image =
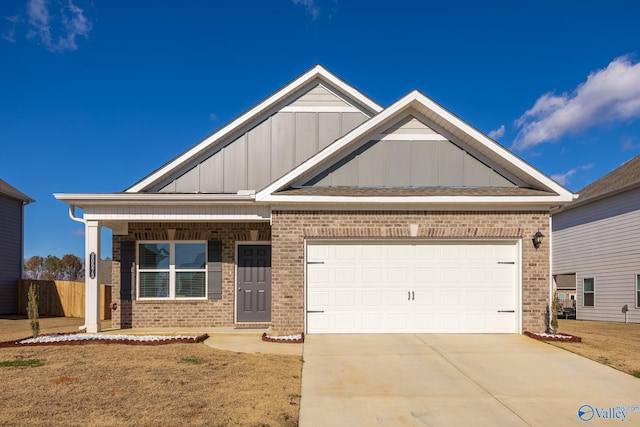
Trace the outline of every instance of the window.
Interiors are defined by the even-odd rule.
[[[595,282],[595,278],[583,278],[583,307],[594,307],[594,300]]]
[[[636,277],[636,307],[640,308],[640,275],[639,273]]]
[[[138,247],[138,298],[173,299],[205,298],[207,294],[206,284],[207,280],[206,258],[207,246],[206,242],[139,242]]]

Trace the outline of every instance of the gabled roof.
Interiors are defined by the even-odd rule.
[[[466,147],[475,155],[489,159],[518,182],[518,187],[530,187],[541,191],[530,199],[540,202],[563,204],[570,202],[575,197],[571,192],[506,149],[418,91],[413,91],[398,101],[359,126],[284,176],[256,194],[256,201],[283,202],[295,202],[295,196],[285,195],[281,192],[303,177],[339,161],[359,144],[372,138],[394,120],[397,120],[403,116],[416,112],[429,121],[429,125],[454,138]],[[427,202],[433,200],[444,203],[468,202],[470,198],[444,195],[442,196],[420,196],[415,200]],[[485,202],[498,201],[495,196],[486,195]],[[373,197],[371,201],[385,201],[385,196]],[[323,196],[313,196],[315,202],[323,201]],[[523,196],[514,196],[513,201],[522,201]],[[505,201],[502,196],[499,201]]]
[[[587,186],[578,192],[579,198],[570,204],[566,205],[555,213],[563,212],[569,210],[606,198],[625,191],[640,187],[640,155],[639,155],[597,180]]]
[[[640,155],[625,163],[621,166],[579,191],[579,197],[578,201],[582,202],[593,198],[601,196],[624,189],[628,187],[640,184]]]
[[[371,115],[381,111],[382,107],[356,89],[328,71],[320,65],[317,65],[239,117],[205,139],[189,150],[174,159],[126,190],[127,193],[144,191],[165,177],[170,175],[181,167],[212,148],[241,129],[252,123],[259,122],[285,101],[303,88],[315,82],[324,83],[347,95],[352,100],[357,103],[359,108]]]
[[[35,201],[29,197],[16,189],[0,178],[0,194],[8,197],[22,201],[25,204],[33,203]]]

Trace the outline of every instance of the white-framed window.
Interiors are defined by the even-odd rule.
[[[137,277],[138,290],[137,294],[139,299],[205,299],[207,295],[207,242],[201,241],[140,241],[137,245],[137,258],[138,262]]]
[[[636,277],[636,308],[640,308],[640,274],[637,274]]]
[[[595,297],[595,278],[583,278],[583,307],[594,307]]]

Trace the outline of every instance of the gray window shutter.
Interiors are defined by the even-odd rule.
[[[135,241],[120,241],[120,297],[121,301],[130,301],[134,299],[135,282],[134,278],[135,270]]]
[[[222,299],[222,241],[208,241],[207,260],[208,284],[208,299]]]

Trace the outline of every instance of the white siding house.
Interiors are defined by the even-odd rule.
[[[580,191],[579,199],[552,214],[553,248],[553,275],[558,276],[575,274],[577,299],[577,319],[640,323],[640,216],[640,155]]]

